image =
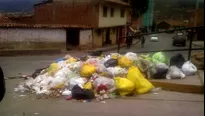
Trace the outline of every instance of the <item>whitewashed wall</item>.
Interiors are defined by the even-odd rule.
[[[107,5],[108,8],[107,17],[103,17],[103,7],[104,6],[100,5],[99,10],[99,27],[103,28],[104,27],[109,27],[122,26],[126,25],[127,19],[127,11],[125,12],[125,16],[123,17],[120,16],[121,12],[121,7],[113,6],[111,6]],[[113,8],[114,8],[114,17],[111,17],[110,13],[110,9]]]
[[[66,30],[62,29],[36,29],[24,28],[26,29],[18,28],[10,28],[8,29],[0,28],[0,42],[66,42]]]
[[[88,46],[92,47],[92,30],[80,30],[80,45],[90,45]]]

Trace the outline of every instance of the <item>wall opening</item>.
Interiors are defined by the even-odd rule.
[[[109,28],[107,29],[106,30],[106,37],[105,44],[111,44],[110,35],[110,28]]]
[[[79,37],[80,31],[79,29],[69,28],[71,29],[67,29],[66,32],[66,43],[67,51],[69,47],[75,47],[79,46],[80,41]]]

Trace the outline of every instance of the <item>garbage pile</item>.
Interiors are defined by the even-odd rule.
[[[48,67],[36,70],[33,75],[24,82],[20,84],[15,89],[16,92],[30,92],[36,94],[40,98],[49,98],[56,97],[65,96],[67,100],[75,99],[78,100],[88,100],[84,102],[87,102],[94,99],[101,101],[107,99],[111,99],[116,97],[116,95],[125,96],[130,96],[147,93],[151,91],[155,88],[149,81],[149,79],[182,79],[186,76],[193,75],[197,72],[197,68],[189,61],[186,62],[183,56],[179,54],[171,58],[170,62],[167,57],[161,51],[152,55],[138,55],[134,53],[129,53],[122,55],[117,53],[113,53],[108,55],[92,56],[84,56],[80,58],[76,58],[69,55],[67,55],[63,58],[58,59],[55,63],[53,63]],[[171,66],[168,66],[169,61]]]

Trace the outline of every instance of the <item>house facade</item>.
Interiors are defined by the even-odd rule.
[[[71,47],[77,47],[83,49],[91,49],[108,45],[116,44],[118,39],[117,38],[124,35],[123,30],[126,24],[127,20],[127,9],[130,5],[119,0],[74,0],[49,0],[49,1],[34,5],[34,15],[29,18],[27,17],[12,17],[0,18],[0,42],[1,46],[0,49],[10,49],[35,48],[36,45],[40,49],[45,47],[47,48],[51,47],[57,49],[63,49]],[[15,45],[19,47],[11,48]],[[9,43],[11,47],[8,47]]]

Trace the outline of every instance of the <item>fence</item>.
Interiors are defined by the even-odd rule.
[[[191,30],[191,34],[192,32],[193,34],[194,30],[199,29],[204,29],[204,26],[200,26],[198,27],[185,28],[170,30],[162,31],[147,33],[138,34],[133,36],[129,36],[123,37],[118,38],[118,41],[123,38],[132,38],[130,37],[135,38],[140,38],[142,36],[156,34],[165,33],[179,31],[184,31],[182,30],[186,31]],[[188,60],[190,60],[192,51],[195,50],[204,50],[204,48],[195,48],[191,47],[193,46],[193,35],[192,33],[189,41],[189,47],[188,49],[184,48],[186,49],[172,49],[162,50],[160,51],[165,52],[180,51],[186,51],[190,52],[188,54]],[[118,44],[118,50],[117,50],[119,54],[121,48],[119,47],[121,46],[119,41]],[[156,51],[152,50],[154,51],[148,51],[151,52],[158,52]]]

